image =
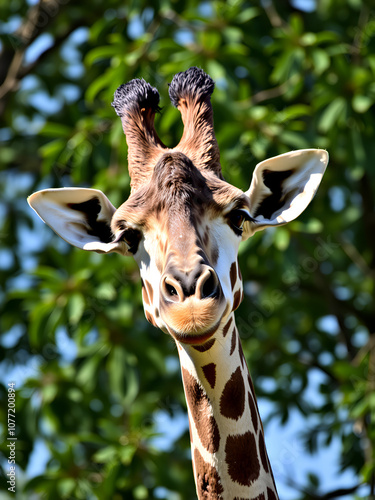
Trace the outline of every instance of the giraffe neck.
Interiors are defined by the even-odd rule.
[[[257,406],[253,386],[243,353],[233,313],[215,336],[202,346],[193,346],[177,343],[188,410],[193,467],[198,499],[249,500],[276,500],[278,497],[264,442],[263,430]]]

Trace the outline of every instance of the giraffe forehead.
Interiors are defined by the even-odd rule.
[[[163,155],[154,167],[153,175],[149,183],[139,188],[130,197],[116,212],[113,224],[115,230],[120,220],[140,225],[147,229],[152,229],[164,222],[169,223],[176,220],[180,223],[187,219],[191,222],[199,224],[202,215],[213,217],[217,216],[232,205],[241,205],[248,208],[249,203],[247,198],[242,191],[233,186],[209,171],[198,170],[191,161],[183,153],[174,152]]]

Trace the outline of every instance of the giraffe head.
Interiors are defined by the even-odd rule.
[[[311,201],[319,185],[328,161],[328,154],[323,150],[303,150],[287,153],[262,162],[256,166],[249,190],[245,193],[223,180],[219,159],[219,151],[213,128],[213,117],[210,99],[214,86],[213,80],[200,69],[191,68],[174,76],[169,89],[170,98],[181,114],[185,130],[178,145],[173,150],[162,143],[154,128],[154,117],[159,108],[159,93],[143,80],[137,79],[119,87],[115,94],[113,106],[121,119],[128,145],[128,166],[131,179],[131,195],[117,210],[102,192],[97,190],[76,188],[48,189],[35,193],[29,197],[29,204],[50,227],[66,241],[82,249],[105,253],[114,252],[134,257],[139,265],[143,289],[143,302],[147,319],[180,342],[196,345],[207,342],[239,304],[242,297],[242,286],[237,260],[239,243],[264,227],[282,225],[296,218]]]

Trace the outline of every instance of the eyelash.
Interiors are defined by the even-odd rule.
[[[242,235],[243,231],[243,226],[245,222],[251,220],[251,218],[248,213],[243,210],[237,209],[232,211],[228,214],[228,218],[230,226],[235,233],[240,236]]]
[[[137,230],[132,228],[126,228],[118,235],[115,241],[116,242],[121,242],[121,241],[125,242],[127,246],[130,253],[134,254],[137,252],[139,243],[141,239],[142,235],[141,235],[140,231]]]

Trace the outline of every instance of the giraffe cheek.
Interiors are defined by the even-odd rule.
[[[160,316],[160,313],[158,307],[147,307],[144,303],[144,313],[147,320],[147,321],[155,327],[163,331],[163,333],[168,334],[169,334],[168,328],[167,327]]]
[[[145,314],[147,321],[153,325],[153,326],[157,327],[157,326],[156,322],[151,314],[146,310],[145,309]]]

